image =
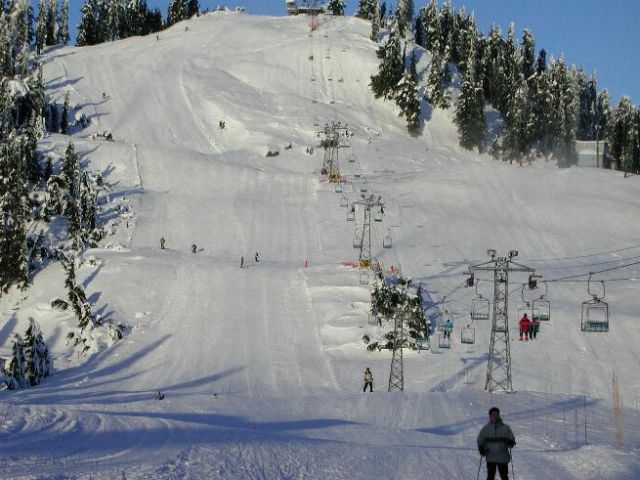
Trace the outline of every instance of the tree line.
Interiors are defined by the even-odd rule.
[[[381,60],[377,74],[372,76],[370,86],[375,96],[395,100],[407,120],[408,131],[415,132],[419,124],[419,104],[423,97],[434,108],[453,108],[461,146],[469,150],[488,151],[497,158],[510,161],[552,156],[568,165],[575,160],[575,140],[602,141],[608,156],[619,169],[635,173],[640,172],[640,108],[632,104],[630,98],[625,96],[612,108],[607,89],[598,89],[596,73],[588,74],[581,68],[567,65],[564,58],[547,57],[545,48],[536,51],[534,35],[530,30],[524,30],[518,40],[512,23],[505,36],[499,27],[493,26],[486,35],[479,31],[473,14],[467,14],[464,8],[454,11],[449,0],[438,6],[437,0],[431,0],[414,15],[413,0],[400,0],[397,9],[383,22],[377,0],[360,0],[357,15],[372,22],[372,40],[377,41],[381,24],[386,23],[388,30],[383,43],[379,46],[378,56]],[[425,79],[418,79],[415,73],[415,46],[428,50],[431,54],[430,67]],[[492,109],[500,114],[501,128],[496,136],[488,134],[487,111]],[[455,74],[459,82],[459,91],[455,100],[450,99]],[[407,93],[409,81],[416,84],[411,86],[411,94]],[[407,33],[410,29],[414,42],[410,42]],[[411,55],[406,54],[407,47],[411,49]]]

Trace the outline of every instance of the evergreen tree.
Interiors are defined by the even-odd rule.
[[[379,0],[359,0],[358,8],[356,12],[355,16],[367,20],[374,20],[376,13],[377,8],[376,4]]]
[[[325,9],[333,15],[340,16],[344,15],[344,11],[346,7],[345,0],[329,0],[326,4]]]
[[[28,387],[28,378],[27,373],[23,339],[19,334],[15,334],[12,347],[12,359],[9,368],[9,373],[13,380],[9,385],[9,389],[18,389]]]
[[[65,199],[66,203],[64,212],[68,222],[68,238],[72,240],[73,249],[78,250],[84,246],[84,238],[81,217],[82,214],[80,206],[80,178],[78,157],[73,145],[70,141],[65,153],[65,160],[62,171],[61,177],[67,188],[68,193]]]
[[[577,88],[579,101],[578,124],[576,137],[581,140],[595,140],[596,136],[596,126],[597,122],[596,117],[598,115],[597,106],[597,81],[594,73],[587,81],[584,71],[581,69],[577,69],[574,80]]]
[[[430,0],[426,8],[423,19],[423,23],[425,34],[425,43],[423,46],[434,53],[434,46],[438,41],[437,48],[439,49],[442,42],[442,35],[440,27],[440,14],[437,5],[437,0]]]
[[[67,45],[70,39],[69,32],[69,0],[63,0],[62,8],[61,9],[59,19],[59,23],[58,36],[57,43],[61,45]]]
[[[18,142],[12,133],[6,140],[0,144],[0,170],[1,174],[0,183],[0,291],[6,293],[12,285],[16,285],[19,289],[24,290],[28,283],[28,263],[26,247],[27,195],[25,166],[22,158]]]
[[[381,21],[379,13],[379,5],[378,0],[374,0],[375,4],[375,9],[371,21],[372,26],[370,38],[373,42],[378,43],[379,40],[380,24]]]
[[[24,352],[26,371],[26,376],[29,382],[30,386],[34,386],[40,383],[42,379],[49,376],[52,372],[52,361],[46,344],[44,341],[39,325],[35,322],[33,318],[29,318],[30,324],[26,332],[24,342]]]
[[[404,116],[407,122],[407,128],[410,134],[415,135],[419,134],[420,122],[420,95],[418,90],[415,55],[412,54],[411,65],[409,71],[404,73],[403,76],[397,86],[397,92],[395,97],[397,105],[401,108],[400,116]]]
[[[596,103],[595,126],[594,125],[595,139],[598,141],[607,138],[610,125],[611,114],[609,92],[606,89],[601,91],[597,94]]]
[[[94,316],[91,310],[91,306],[87,300],[86,295],[82,286],[76,283],[75,270],[75,259],[72,255],[68,256],[61,254],[60,259],[62,265],[67,275],[65,282],[67,290],[67,300],[57,298],[52,301],[52,307],[64,310],[71,308],[78,320],[78,332],[71,332],[66,336],[69,340],[74,342],[74,346],[80,346],[82,354],[91,348],[92,337],[90,331],[101,324]]]
[[[520,47],[522,59],[522,73],[525,79],[528,82],[535,72],[535,41],[532,33],[530,30],[524,29]]]
[[[170,26],[181,21],[185,19],[186,11],[186,0],[171,0],[168,5],[167,22],[167,26]]]
[[[198,0],[188,0],[187,7],[187,18],[190,18],[199,13],[200,9],[199,5]]]
[[[482,153],[484,139],[486,131],[486,124],[484,114],[484,97],[481,80],[476,73],[477,69],[475,62],[473,60],[477,55],[477,41],[474,35],[467,38],[470,43],[468,49],[470,61],[464,73],[459,96],[456,103],[455,120],[460,138],[460,145],[464,148],[470,150],[477,148]]]
[[[92,246],[95,245],[95,240],[99,240],[100,232],[97,231],[97,193],[93,185],[93,182],[88,172],[83,172],[81,176],[80,187],[80,221],[83,239],[86,242],[93,241]]]
[[[99,0],[86,0],[81,9],[81,20],[78,26],[78,31],[76,41],[76,46],[82,46],[95,45],[106,41],[108,37],[108,31],[106,27],[106,12],[104,8],[104,4]]]
[[[493,26],[490,31],[487,39],[484,72],[484,87],[485,97],[490,104],[504,115],[506,113],[500,109],[501,105],[501,95],[505,88],[505,80],[503,64],[503,57],[504,43],[501,31],[499,27]]]
[[[443,78],[443,74],[444,70],[443,65],[443,60],[439,46],[439,42],[437,39],[433,45],[431,67],[427,78],[426,85],[427,99],[434,108],[440,108],[445,109],[449,107],[449,99],[445,90]]]
[[[66,135],[68,132],[69,100],[69,93],[68,90],[65,94],[61,119],[60,128],[61,133]]]
[[[58,37],[58,9],[57,0],[49,0],[47,12],[47,29],[46,40],[45,42],[47,46],[54,45],[57,43]]]
[[[404,26],[408,26],[412,24],[413,20],[414,3],[413,0],[398,0],[398,4],[397,15],[400,23]]]
[[[36,36],[36,52],[38,55],[41,54],[46,43],[47,27],[47,12],[45,0],[39,0],[38,15],[37,21]]]
[[[612,123],[607,142],[609,146],[608,150],[610,155],[617,163],[619,169],[626,171],[632,171],[633,167],[633,135],[632,130],[634,126],[635,111],[629,97],[623,96],[619,101],[613,112],[612,119]]]
[[[378,48],[377,54],[381,61],[378,67],[378,73],[371,77],[371,81],[370,86],[376,98],[384,97],[386,99],[393,98],[398,84],[404,71],[404,65],[402,57],[400,41],[397,29],[393,27],[390,32],[386,42]]]

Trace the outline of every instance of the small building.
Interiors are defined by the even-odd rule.
[[[606,152],[606,141],[581,141],[575,140],[575,149],[577,166],[583,167],[600,168],[609,168],[610,166],[607,161]]]
[[[318,2],[313,0],[300,0],[300,6],[296,0],[285,0],[288,15],[303,15],[307,14],[312,15],[317,15],[325,12],[325,6],[322,2]]]

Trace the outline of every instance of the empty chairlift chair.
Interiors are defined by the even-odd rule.
[[[389,232],[385,238],[384,236],[383,243],[383,248],[391,248],[393,243],[392,242],[390,231]]]
[[[356,230],[354,234],[353,243],[353,248],[359,249],[362,248],[362,238],[360,230]]]
[[[476,283],[476,293],[478,296],[472,300],[471,311],[471,321],[484,320],[489,320],[490,316],[490,303],[489,299],[483,297],[478,291],[479,279]]]
[[[374,213],[374,221],[377,222],[382,222],[383,214],[384,212],[381,206],[380,210]]]
[[[340,206],[343,207],[347,207],[349,206],[348,197],[347,197],[344,195],[343,195],[340,200]]]
[[[347,216],[347,221],[355,221],[355,207],[353,204],[349,210],[348,209]]]
[[[474,344],[475,342],[475,328],[473,328],[470,323],[468,326],[461,328],[461,343],[466,344]]]
[[[336,184],[335,182],[335,192],[338,193],[342,193],[343,191],[343,187],[341,182],[339,180]]]
[[[592,296],[591,300],[586,301],[582,303],[581,330],[584,332],[609,332],[609,307],[607,303],[603,301],[605,294],[605,285],[603,281],[601,281],[603,289],[602,297],[598,297],[597,292],[592,292],[590,288],[590,278],[589,276],[588,285],[588,293]]]
[[[439,348],[443,349],[444,348],[448,349],[451,348],[451,342],[449,337],[445,337],[443,333],[438,334],[438,344]]]
[[[547,294],[547,284],[548,283],[544,282],[545,286],[545,294],[541,295],[540,298],[533,300],[532,304],[533,314],[533,318],[539,321],[551,321],[550,312],[550,301],[545,298]]]

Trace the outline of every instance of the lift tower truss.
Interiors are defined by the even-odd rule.
[[[486,377],[485,390],[498,393],[513,393],[512,383],[510,345],[508,318],[509,272],[524,272],[531,273],[535,270],[517,263],[511,259],[518,255],[518,250],[510,250],[508,257],[496,257],[496,250],[491,249],[487,252],[491,257],[490,261],[469,267],[471,272],[482,271],[491,271],[494,275],[494,303],[490,346]]]
[[[321,172],[323,175],[327,175],[330,183],[341,183],[341,177],[339,163],[339,149],[349,147],[348,141],[352,134],[348,129],[348,125],[333,121],[331,124],[326,124],[323,130],[318,132],[318,136],[325,136],[321,140],[320,144],[324,149],[324,153],[323,164]]]
[[[363,221],[360,240],[359,267],[362,268],[368,269],[372,267],[371,243],[371,236],[372,220],[371,209],[374,207],[382,208],[384,204],[381,201],[381,196],[377,196],[372,193],[366,198],[363,194],[363,199],[353,202],[354,205],[363,205]]]

